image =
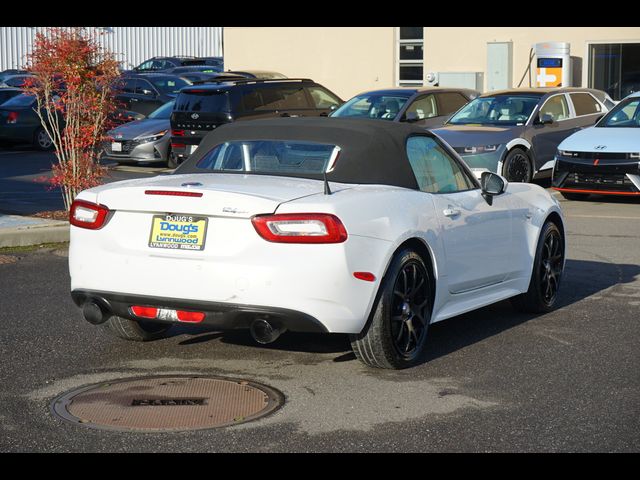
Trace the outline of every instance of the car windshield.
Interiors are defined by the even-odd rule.
[[[149,114],[147,118],[156,119],[169,119],[171,115],[175,101],[171,101],[166,103],[151,113]]]
[[[197,168],[210,171],[221,172],[247,172],[278,175],[318,175],[327,171],[331,158],[335,159],[339,149],[334,145],[322,144],[313,142],[278,140],[254,140],[250,141],[231,141],[216,146],[196,163]]]
[[[330,117],[349,117],[394,120],[403,106],[407,101],[411,94],[404,95],[364,94],[355,97],[348,101],[332,113]]]
[[[167,94],[178,93],[180,89],[191,84],[191,83],[181,78],[169,76],[155,77],[147,79],[163,94]]]
[[[2,106],[5,107],[28,107],[34,104],[36,100],[34,96],[29,94],[19,94],[6,101]]]
[[[599,127],[638,128],[640,127],[640,97],[633,97],[622,101],[607,114],[596,126]]]
[[[533,111],[540,100],[541,95],[494,95],[496,96],[479,97],[473,100],[461,109],[445,123],[455,125],[467,125],[471,124],[488,125],[506,125],[510,126],[523,125],[527,122]]]

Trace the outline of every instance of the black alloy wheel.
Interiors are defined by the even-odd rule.
[[[412,361],[417,354],[423,343],[426,336],[428,325],[429,301],[430,301],[428,288],[429,277],[423,264],[415,260],[411,260],[406,263],[397,277],[393,291],[393,298],[391,310],[391,334],[393,341],[393,345],[399,355],[407,361]]]
[[[520,182],[527,183],[531,182],[533,174],[532,169],[532,165],[529,157],[525,151],[519,148],[515,148],[509,152],[505,159],[503,169],[503,176],[510,182]]]
[[[547,221],[542,228],[536,251],[531,278],[528,291],[511,299],[512,304],[516,310],[529,313],[545,313],[550,311],[554,308],[557,301],[565,260],[565,250],[563,236],[558,226],[552,221]]]
[[[549,231],[544,240],[541,258],[541,267],[539,270],[541,291],[543,301],[550,306],[555,303],[558,291],[563,268],[564,258],[562,240],[559,232],[556,228]]]
[[[407,368],[417,364],[423,355],[433,304],[434,289],[431,271],[421,256],[414,250],[405,247],[394,256],[380,285],[368,322],[359,334],[350,335],[352,348],[357,358],[370,367],[393,369]]]

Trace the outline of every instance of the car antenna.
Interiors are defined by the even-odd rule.
[[[326,169],[323,173],[324,183],[324,194],[327,195],[331,195],[332,193],[330,189],[329,183],[327,178],[327,174]]]

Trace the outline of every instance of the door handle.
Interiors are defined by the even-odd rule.
[[[136,98],[131,98],[131,101],[133,102],[137,102],[140,100]]]
[[[457,216],[461,214],[461,211],[458,209],[450,206],[442,212],[444,213],[443,214],[448,217],[453,217]]]

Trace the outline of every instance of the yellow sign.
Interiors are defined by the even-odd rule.
[[[167,214],[165,215],[154,215],[152,220],[151,233],[149,241],[149,247],[156,248],[172,249],[195,250],[203,250],[205,245],[208,217],[195,217],[190,215],[174,214]]]
[[[538,87],[557,87],[562,86],[562,68],[537,67],[537,83]]]

